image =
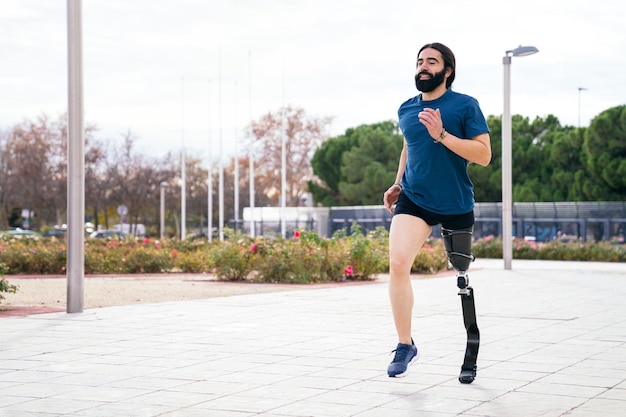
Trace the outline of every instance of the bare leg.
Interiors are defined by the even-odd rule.
[[[411,328],[412,312],[414,301],[412,286],[410,279],[410,270],[415,257],[428,237],[430,236],[432,229],[423,219],[414,216],[403,214],[393,216],[390,230],[389,245],[390,278],[389,293],[395,326],[398,335],[399,343],[411,345]]]

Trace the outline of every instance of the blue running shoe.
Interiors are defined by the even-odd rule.
[[[408,373],[409,365],[418,358],[419,352],[412,339],[412,345],[399,343],[396,349],[391,353],[395,352],[394,358],[388,367],[387,373],[389,377],[405,377]]]

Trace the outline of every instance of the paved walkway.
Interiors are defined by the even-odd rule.
[[[217,298],[203,300],[93,309],[77,314],[55,313],[0,319],[0,417],[68,416],[104,416],[316,417],[440,417],[457,416],[524,417],[605,417],[626,415],[626,264],[526,261],[513,261],[513,271],[503,271],[502,260],[477,260],[470,271],[470,281],[475,290],[481,339],[477,379],[469,386],[456,381],[466,343],[454,276],[413,280],[416,297],[414,337],[422,353],[406,378],[391,379],[384,374],[396,342],[385,283]]]

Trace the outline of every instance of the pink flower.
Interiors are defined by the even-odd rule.
[[[258,250],[257,243],[252,243],[250,246],[249,251],[250,253],[255,254],[257,253],[257,248]]]
[[[344,270],[344,275],[347,276],[352,276],[354,272],[353,273],[353,269],[352,265],[348,265]]]
[[[295,230],[293,236],[294,239],[296,239],[300,238],[300,232],[299,230]]]
[[[177,256],[177,249],[173,249],[170,256],[173,258],[176,258]]]

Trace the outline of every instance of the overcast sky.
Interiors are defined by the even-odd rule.
[[[457,75],[453,89],[477,97],[486,116],[503,114],[503,55],[519,45],[536,45],[540,53],[526,57],[514,57],[511,69],[511,112],[532,118],[553,114],[565,125],[587,126],[593,117],[611,107],[626,104],[626,2],[602,0],[492,0],[422,2],[410,0],[82,0],[85,122],[99,127],[98,138],[120,142],[123,132],[131,131],[137,138],[138,149],[157,157],[184,149],[201,157],[217,156],[221,137],[225,154],[234,153],[234,141],[251,121],[286,104],[303,108],[311,117],[333,116],[329,134],[340,135],[348,128],[396,118],[398,105],[417,94],[413,80],[417,50],[425,43],[437,41],[447,44],[457,55]],[[67,0],[2,0],[0,10],[0,129],[5,130],[26,119],[32,120],[43,114],[56,118],[67,110]]]

